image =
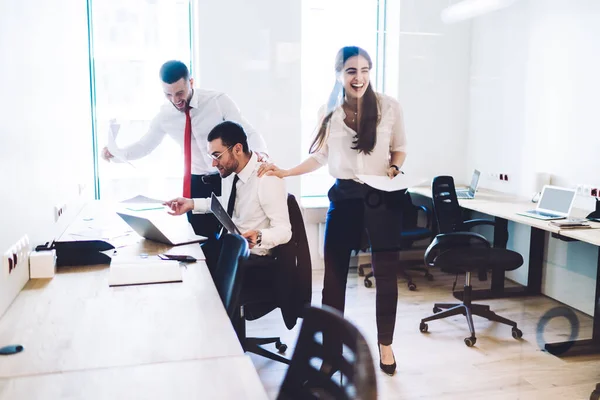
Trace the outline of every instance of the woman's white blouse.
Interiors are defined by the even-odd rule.
[[[310,155],[323,165],[328,165],[330,175],[337,179],[353,179],[360,182],[356,175],[374,175],[385,176],[389,167],[391,152],[406,152],[406,138],[403,119],[403,114],[399,102],[390,96],[378,93],[381,119],[377,127],[376,143],[372,152],[368,155],[352,149],[355,132],[344,123],[346,115],[341,105],[335,109],[329,124],[326,140],[320,150]],[[325,115],[325,105],[320,110],[318,129]]]

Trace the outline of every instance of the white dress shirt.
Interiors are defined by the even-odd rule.
[[[284,180],[276,177],[265,175],[259,178],[256,174],[260,164],[254,151],[248,163],[238,175],[239,179],[237,183],[236,196],[232,219],[242,233],[251,230],[260,230],[262,234],[262,244],[251,249],[251,253],[259,255],[268,255],[271,248],[288,242],[292,235],[287,203],[287,192]],[[227,209],[235,173],[222,180],[222,195],[219,199],[224,208]],[[194,200],[194,213],[210,213],[210,198],[199,198]]]
[[[192,160],[192,174],[199,175],[217,172],[216,168],[212,167],[212,161],[207,152],[207,137],[211,130],[220,123],[227,120],[239,123],[244,129],[248,138],[249,147],[258,152],[267,153],[267,147],[264,140],[242,116],[234,102],[224,93],[200,89],[194,89],[190,102],[190,114],[192,125],[192,140],[191,144]],[[126,160],[133,160],[141,158],[151,153],[161,142],[166,134],[170,136],[183,148],[186,118],[185,113],[178,110],[169,102],[162,106],[160,111],[151,122],[149,130],[139,141],[121,149]]]
[[[378,93],[380,112],[380,121],[377,126],[376,143],[371,153],[367,155],[352,149],[355,131],[347,126],[344,121],[346,115],[341,105],[334,110],[329,125],[325,142],[320,150],[311,155],[322,165],[328,164],[330,174],[337,179],[351,179],[361,182],[355,175],[372,175],[385,176],[390,166],[390,153],[398,151],[406,152],[406,139],[402,111],[399,102],[390,96]],[[320,110],[319,122],[323,120],[325,111],[324,105]]]

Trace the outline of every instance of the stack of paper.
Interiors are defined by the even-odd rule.
[[[591,228],[587,220],[583,219],[567,219],[563,220],[559,220],[551,221],[550,224],[560,228],[561,229],[582,229]]]
[[[392,179],[387,176],[365,175],[357,175],[357,178],[373,188],[389,192],[401,190],[421,185],[427,182],[429,180],[411,175],[399,174]]]

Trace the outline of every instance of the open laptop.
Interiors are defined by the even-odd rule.
[[[196,235],[190,232],[186,232],[178,227],[176,229],[168,230],[163,227],[162,229],[158,227],[149,219],[140,216],[118,212],[117,213],[131,228],[141,236],[147,239],[175,246],[180,245],[200,242],[208,240],[203,236]]]
[[[472,178],[471,183],[469,187],[465,189],[456,189],[456,194],[458,199],[473,199],[477,190],[480,177],[480,171],[475,169]]]
[[[210,207],[211,211],[215,216],[221,224],[228,232],[237,234],[241,236],[241,233],[228,214],[214,193],[211,193],[211,203]]]
[[[531,210],[516,214],[544,220],[552,220],[566,218],[569,214],[573,205],[576,193],[576,189],[569,189],[560,187],[545,185],[535,210]]]

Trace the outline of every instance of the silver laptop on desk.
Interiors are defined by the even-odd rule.
[[[475,169],[472,178],[471,183],[469,187],[465,189],[456,189],[456,194],[458,199],[473,199],[477,190],[480,177],[480,171]]]
[[[135,215],[118,212],[117,213],[133,230],[141,236],[147,239],[175,246],[179,245],[202,242],[207,240],[207,237],[196,235],[183,231],[173,229],[173,230],[160,229],[150,219]]]
[[[571,211],[575,198],[576,190],[553,186],[545,185],[535,210],[531,210],[516,214],[544,220],[552,220],[566,218]]]

